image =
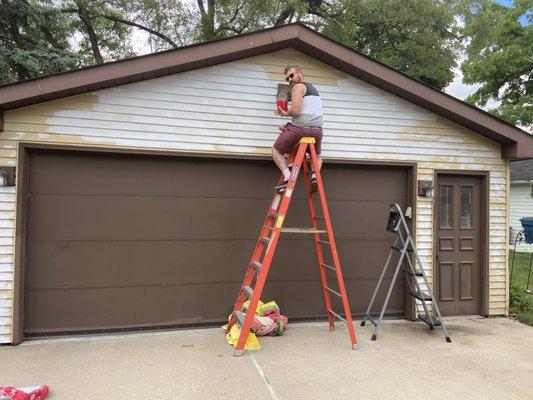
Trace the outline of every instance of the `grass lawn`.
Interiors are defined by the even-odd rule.
[[[523,323],[533,326],[533,294],[524,293],[524,289],[526,289],[528,277],[530,258],[530,253],[517,252],[514,264],[514,269],[512,274],[512,278],[510,292],[510,314],[514,316]],[[509,254],[509,267],[511,267],[514,252],[510,249]],[[533,270],[530,282],[529,288],[533,293]]]

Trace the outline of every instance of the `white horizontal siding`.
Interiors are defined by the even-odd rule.
[[[511,229],[511,244],[514,244],[515,237],[522,228],[520,221],[521,218],[526,217],[533,217],[533,199],[532,195],[533,187],[533,183],[511,183],[510,200],[510,218],[509,218]]]
[[[316,85],[323,99],[325,115],[323,153],[325,158],[416,162],[418,167],[418,179],[433,180],[434,169],[465,169],[490,171],[490,299],[490,314],[506,313],[505,283],[506,279],[505,241],[506,236],[508,165],[500,157],[500,146],[474,133],[404,100],[293,50],[288,49],[270,54],[174,75],[102,90],[5,112],[5,131],[0,136],[0,165],[16,165],[18,141],[111,147],[157,149],[203,153],[248,154],[269,156],[271,146],[277,135],[277,125],[285,121],[274,115],[274,106],[277,84],[283,81],[283,67],[287,64],[301,64],[308,80]],[[0,191],[0,308],[8,309],[12,306],[13,292],[12,288],[15,205],[15,191],[9,189]],[[418,197],[416,206],[418,219],[417,240],[428,275],[432,275],[433,231],[433,201]],[[0,342],[9,337],[12,328],[6,319],[0,321]],[[9,314],[4,311],[0,311],[0,318],[11,318]]]
[[[11,342],[10,336],[12,331],[12,321],[14,273],[13,259],[14,251],[14,232],[15,210],[15,201],[16,195],[15,188],[11,187],[0,188],[0,343]],[[16,157],[16,153],[10,152],[9,157]]]

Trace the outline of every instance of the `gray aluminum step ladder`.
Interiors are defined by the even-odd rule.
[[[387,231],[396,233],[396,236],[375,289],[371,298],[369,305],[361,323],[362,327],[368,319],[375,327],[371,339],[375,341],[382,322],[385,311],[387,306],[400,270],[403,270],[408,284],[410,295],[420,302],[423,309],[418,318],[427,324],[430,330],[434,330],[437,327],[441,327],[447,342],[451,342],[451,338],[445,326],[435,298],[428,281],[427,276],[420,259],[406,221],[406,218],[401,208],[398,204],[392,204],[387,225]],[[399,257],[394,274],[379,316],[377,320],[370,315],[372,307],[392,258],[395,252],[399,252]],[[430,312],[428,303],[432,303],[433,307],[434,315]]]

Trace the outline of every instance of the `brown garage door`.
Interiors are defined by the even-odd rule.
[[[89,152],[55,151],[39,149],[29,152],[29,192],[25,286],[24,331],[26,335],[61,332],[196,324],[223,321],[231,308],[272,195],[271,188],[277,174],[272,162],[260,161],[116,154]],[[327,165],[324,172],[331,212],[353,312],[363,313],[380,271],[392,238],[384,229],[389,202],[406,203],[407,171],[400,167]],[[266,288],[264,299],[275,298],[290,318],[324,316],[316,262],[310,237],[303,235],[286,235],[280,243]],[[301,192],[296,195],[285,226],[309,226],[306,204]],[[390,312],[402,313],[404,308],[403,287],[400,283],[394,294]]]

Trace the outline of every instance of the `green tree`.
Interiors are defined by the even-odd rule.
[[[68,17],[71,27],[75,32],[78,39],[76,43],[78,53],[84,57],[86,64],[102,63],[108,61],[134,56],[130,43],[131,25],[124,22],[129,22],[125,17],[123,11],[115,1],[91,0],[73,0],[58,2],[59,10]]]
[[[51,74],[77,67],[81,65],[81,57],[71,50],[67,39],[72,33],[67,20],[62,14],[45,2],[39,3],[35,1],[25,0],[0,0],[0,84]]]
[[[454,78],[453,71],[461,45],[461,28],[456,18],[463,13],[469,2],[460,0],[439,1],[417,0],[362,0],[354,1],[346,0],[345,5],[346,9],[341,16],[327,19],[324,25],[324,34],[381,62],[439,89],[446,87]]]
[[[467,49],[467,57],[461,67],[464,75],[463,82],[469,84],[481,84],[480,88],[465,100],[469,103],[483,107],[491,100],[499,102],[499,106],[488,111],[513,124],[528,126],[533,125],[533,85],[532,81],[533,61],[533,0],[514,0],[514,7],[506,7],[489,0],[477,0],[471,14],[467,15],[465,27],[465,31],[470,39]],[[518,19],[525,14],[529,22],[523,26]]]
[[[475,0],[312,0],[198,0],[194,2],[179,0],[53,0],[45,1],[31,0],[45,8],[52,9],[55,15],[62,14],[70,37],[70,51],[78,56],[79,65],[89,65],[126,57],[133,55],[132,38],[133,29],[140,29],[147,33],[148,43],[152,52],[209,40],[218,39],[255,30],[299,21],[328,36],[438,88],[444,88],[453,78],[452,69],[455,65],[457,50],[461,43],[460,30],[455,17],[462,12],[461,6]],[[52,45],[49,51],[56,51],[56,47]]]

